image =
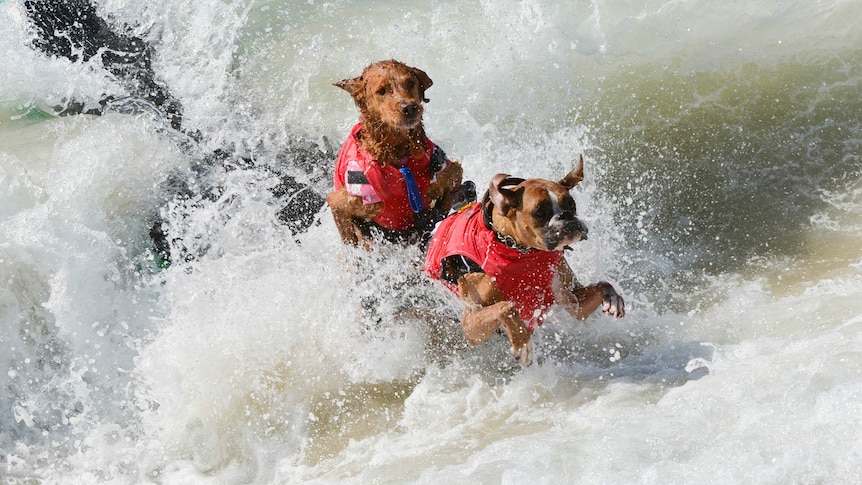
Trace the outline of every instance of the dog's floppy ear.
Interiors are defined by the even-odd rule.
[[[501,215],[506,215],[511,208],[520,206],[523,192],[523,188],[519,189],[510,189],[525,180],[523,179],[511,177],[507,174],[497,174],[492,178],[489,188],[489,197],[495,208]]]
[[[433,85],[433,82],[427,74],[423,71],[417,68],[410,67],[412,74],[416,77],[419,82],[422,93],[423,102],[428,103],[430,100],[424,97],[424,92]]]
[[[583,167],[584,163],[582,154],[579,158],[577,167],[567,174],[564,178],[559,181],[558,183],[568,190],[570,190],[574,187],[584,179]]]
[[[364,86],[365,82],[362,76],[350,79],[344,79],[333,84],[335,86],[345,90],[351,95],[358,105],[364,97]]]

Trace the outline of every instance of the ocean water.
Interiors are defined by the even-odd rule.
[[[862,3],[854,0],[733,2],[690,1],[258,1],[98,1],[98,14],[151,43],[154,70],[184,107],[184,127],[202,134],[194,143],[150,110],[57,117],[55,107],[72,100],[94,107],[106,95],[122,97],[128,88],[94,59],[86,62],[47,57],[29,46],[33,35],[20,0],[0,2],[0,244],[0,484],[568,483],[696,484],[862,483],[862,28]],[[342,247],[328,212],[301,234],[279,221],[278,173],[287,173],[325,192],[331,167],[289,153],[329,159],[358,117],[351,99],[331,83],[357,74],[371,62],[390,57],[421,68],[434,80],[425,114],[426,131],[482,188],[495,172],[559,179],[583,153],[587,179],[572,192],[591,235],[566,256],[582,282],[610,280],[627,300],[627,316],[617,321],[598,313],[582,324],[557,311],[534,337],[536,363],[522,370],[512,362],[502,337],[468,349],[459,334],[457,301],[417,273],[418,249],[383,248],[369,255]],[[154,253],[149,228],[163,219],[174,249],[189,255],[164,268]],[[241,151],[255,166],[225,164],[199,171],[202,155],[227,145]],[[183,181],[189,192],[177,198],[176,180]]]

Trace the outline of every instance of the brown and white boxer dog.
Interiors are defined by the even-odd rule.
[[[583,160],[581,156],[577,167],[558,182],[541,179],[522,179],[503,174],[495,175],[481,203],[476,203],[442,221],[433,234],[423,269],[433,278],[442,282],[467,304],[461,319],[465,337],[470,345],[478,345],[499,330],[505,331],[511,343],[511,351],[520,365],[527,365],[532,359],[531,334],[542,322],[545,314],[553,304],[561,304],[575,319],[584,320],[600,306],[606,314],[618,318],[625,315],[624,300],[610,283],[604,282],[583,286],[576,279],[562,253],[569,245],[587,238],[587,228],[577,217],[575,202],[569,191],[583,179]]]

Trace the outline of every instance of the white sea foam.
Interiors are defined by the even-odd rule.
[[[125,89],[93,62],[83,65],[39,56],[28,45],[22,6],[9,0],[0,4],[0,64],[18,67],[0,72],[0,452],[0,476],[12,483],[461,483],[853,483],[861,473],[862,335],[858,183],[838,183],[859,175],[859,107],[858,2],[726,4],[704,2],[445,2],[241,3],[172,1],[157,5],[112,0],[99,3],[99,11],[155,43],[154,67],[183,103],[188,126],[206,134],[199,149],[183,149],[161,123],[144,114],[51,118],[38,114],[70,97],[90,103]],[[586,180],[572,192],[591,235],[566,256],[583,283],[610,279],[627,299],[627,318],[615,321],[598,313],[582,324],[555,310],[535,338],[536,364],[521,370],[512,362],[502,337],[469,349],[459,337],[457,300],[422,279],[415,266],[419,251],[363,253],[342,248],[329,215],[296,239],[278,220],[272,173],[240,167],[212,170],[201,182],[189,168],[199,153],[237,143],[262,165],[278,165],[277,149],[298,135],[337,146],[357,117],[354,105],[332,82],[356,75],[370,62],[392,56],[422,68],[435,80],[426,111],[428,132],[479,186],[495,173],[559,178],[579,153],[586,153]],[[158,214],[193,257],[160,271],[150,249],[149,226]],[[219,189],[176,201],[162,184],[169,176]],[[718,127],[713,141],[694,129],[698,126]],[[779,162],[769,156],[774,149],[791,155]]]

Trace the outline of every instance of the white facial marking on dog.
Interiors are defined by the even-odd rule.
[[[552,211],[553,217],[561,213],[562,209],[559,202],[559,199],[556,194],[548,190],[548,194],[552,204]]]

